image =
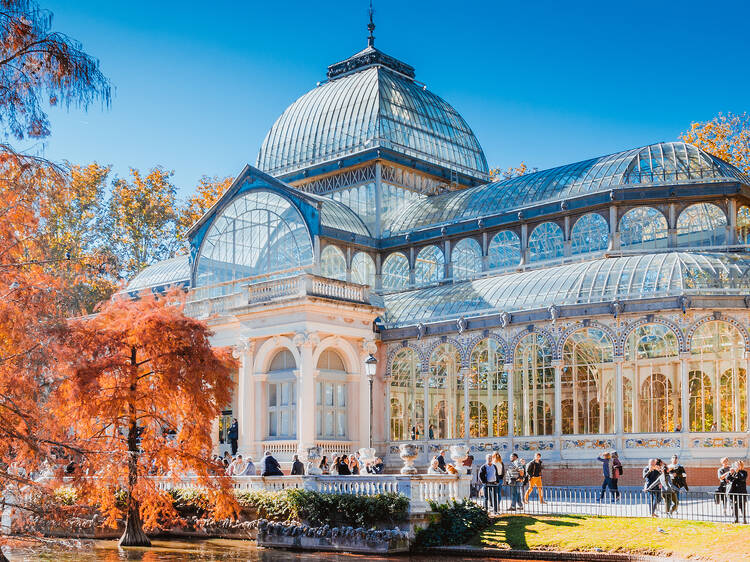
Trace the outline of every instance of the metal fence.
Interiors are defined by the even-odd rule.
[[[746,509],[750,508],[749,494],[719,494],[715,492],[681,490],[675,494],[660,491],[646,492],[641,490],[625,489],[612,492],[608,490],[602,497],[600,488],[585,488],[546,486],[542,489],[544,502],[539,500],[536,488],[531,492],[528,503],[523,503],[520,512],[534,515],[549,514],[561,515],[566,514],[625,517],[656,517],[686,520],[724,522],[734,522],[736,510],[739,523],[747,523]],[[502,514],[508,511],[511,505],[511,488],[503,485],[500,490],[500,499],[497,511]],[[484,506],[483,490],[479,492],[481,496],[474,498],[477,503]],[[521,498],[523,499],[527,488],[521,488]],[[488,510],[493,511],[491,503]]]

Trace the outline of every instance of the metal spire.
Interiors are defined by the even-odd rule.
[[[370,0],[369,7],[369,22],[367,27],[369,31],[368,42],[368,46],[374,47],[374,42],[375,38],[373,34],[375,27],[373,20],[373,13],[374,13],[372,5],[372,0]]]

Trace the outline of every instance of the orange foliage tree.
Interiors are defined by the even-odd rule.
[[[82,498],[99,507],[110,525],[115,525],[123,510],[116,500],[118,491],[125,490],[126,529],[120,540],[121,546],[150,545],[143,529],[157,528],[158,522],[177,517],[168,495],[157,486],[160,477],[178,480],[189,474],[195,476],[195,485],[205,488],[214,506],[214,516],[220,518],[237,515],[237,504],[229,482],[212,462],[212,424],[230,398],[232,383],[231,371],[237,364],[227,349],[213,349],[209,343],[210,332],[203,323],[184,315],[179,304],[180,294],[172,292],[160,298],[145,295],[139,300],[113,300],[105,304],[96,316],[72,320],[66,333],[61,368],[65,375],[52,409],[58,417],[69,421],[76,445],[83,453],[78,461],[74,483]]]
[[[524,175],[530,172],[536,171],[536,169],[530,170],[524,161],[518,167],[510,167],[504,170],[501,168],[492,168],[489,172],[491,180],[496,181],[505,180]]]
[[[720,113],[711,120],[704,122],[693,122],[689,130],[680,136],[681,140],[692,144],[732,164],[744,172],[750,174],[750,116],[746,113],[738,115],[730,113]]]
[[[186,231],[195,223],[211,208],[228,189],[233,182],[233,177],[227,177],[223,178],[203,176],[200,180],[196,189],[196,193],[187,200],[185,205],[181,207],[178,213],[178,226],[181,239],[187,243]]]

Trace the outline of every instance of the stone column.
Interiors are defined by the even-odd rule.
[[[561,360],[555,360],[551,362],[555,370],[554,381],[554,430],[556,439],[559,441],[562,433],[561,404],[562,399],[561,394],[561,383],[563,363]],[[574,413],[577,411],[576,405],[574,402]]]
[[[294,344],[299,349],[300,359],[298,382],[297,411],[297,431],[298,451],[304,454],[308,448],[315,446],[316,434],[315,413],[316,409],[315,400],[315,386],[313,356],[314,349],[319,344],[319,339],[316,333],[306,333],[302,332],[295,335]]]
[[[514,387],[515,383],[513,375],[513,363],[505,363],[504,367],[507,379],[508,399],[508,423],[507,434],[511,439],[514,435]]]
[[[266,425],[267,421],[267,393],[266,389],[267,377],[267,373],[253,375],[255,392],[254,395],[254,419],[255,425],[254,429],[256,441],[254,445],[255,451],[258,456],[255,460],[259,460],[259,455],[262,455],[261,446],[262,442],[267,435],[268,429]]]
[[[256,439],[256,426],[253,414],[255,399],[255,387],[253,377],[254,342],[245,340],[235,351],[235,357],[240,359],[240,365],[238,374],[237,399],[237,410],[236,415],[239,427],[238,446],[238,452],[244,456],[253,453],[253,443]]]

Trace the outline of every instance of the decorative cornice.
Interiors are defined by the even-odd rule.
[[[343,61],[333,64],[328,67],[327,78],[334,79],[366,67],[375,66],[381,66],[389,69],[411,79],[415,79],[415,68],[371,46],[370,46]]]

